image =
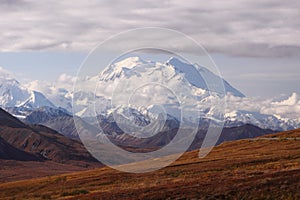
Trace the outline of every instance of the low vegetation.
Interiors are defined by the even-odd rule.
[[[198,158],[198,151],[189,152],[184,154],[181,158],[171,165],[155,172],[142,174],[131,174],[117,171],[107,167],[98,169],[56,176],[0,184],[0,199],[8,200],[13,199],[84,199],[88,200],[93,199],[271,199],[300,199],[300,140],[244,140],[224,143],[215,148],[208,156],[203,159]],[[296,135],[294,131],[292,135]]]

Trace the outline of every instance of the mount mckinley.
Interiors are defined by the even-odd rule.
[[[184,85],[190,88],[192,102],[186,102],[187,109],[196,109],[200,110],[202,114],[199,118],[205,118],[211,114],[210,110],[202,106],[211,98],[206,81],[203,77],[213,82],[223,82],[226,95],[230,95],[241,99],[245,97],[243,93],[233,87],[226,81],[206,68],[186,63],[176,58],[171,58],[164,63],[148,61],[145,61],[138,57],[130,57],[106,67],[102,73],[96,76],[86,78],[86,85],[92,85],[98,83],[99,87],[95,93],[93,89],[84,89],[73,92],[65,89],[59,89],[60,93],[56,95],[43,93],[31,90],[23,85],[13,78],[9,77],[0,77],[0,106],[11,114],[25,122],[31,124],[41,124],[49,127],[72,138],[78,138],[72,115],[74,114],[78,118],[85,120],[95,114],[94,110],[96,102],[97,117],[104,122],[108,122],[114,125],[113,117],[123,116],[131,118],[138,125],[145,125],[149,124],[151,120],[161,117],[161,112],[160,107],[155,105],[155,102],[151,104],[154,99],[162,104],[167,112],[165,118],[170,129],[175,128],[180,121],[180,117],[176,100],[165,88],[161,87],[145,88],[144,90],[139,91],[137,95],[132,97],[136,105],[123,105],[124,100],[120,98],[121,94],[115,94],[116,100],[112,102],[111,91],[122,91],[120,84],[124,79],[126,83],[131,83],[131,86],[136,88],[142,79],[145,83],[162,79],[168,81],[160,83],[162,86],[166,83],[174,88],[179,88]],[[281,130],[295,129],[300,127],[299,121],[294,119],[287,119],[277,115],[264,114],[239,108],[234,110],[226,111],[225,118],[225,126],[230,127],[241,126],[247,124],[251,124],[264,129]],[[143,99],[143,91],[153,92],[152,99]],[[75,108],[71,109],[73,96]],[[142,106],[146,102],[151,103],[147,106]],[[218,89],[211,91],[218,94]],[[119,106],[113,106],[116,101]],[[154,96],[159,93],[161,97]],[[95,97],[93,102],[91,96]],[[110,126],[109,130],[114,126]]]

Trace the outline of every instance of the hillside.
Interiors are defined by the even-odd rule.
[[[7,112],[0,108],[0,126],[4,126],[14,128],[26,128],[26,125],[21,122],[21,121],[11,115]]]
[[[50,160],[63,163],[63,162],[82,161],[95,161],[95,159],[91,156],[80,142],[68,138],[51,129],[38,125],[34,125],[30,126],[26,125],[3,110],[0,110],[0,137],[8,143],[14,147],[21,150],[34,155],[41,157],[46,160]]]
[[[248,139],[237,141],[223,143],[215,148],[208,156],[203,159],[198,159],[198,151],[194,151],[186,153],[178,160],[170,166],[155,172],[142,174],[130,174],[113,170],[107,167],[100,169],[74,173],[65,175],[0,184],[0,199],[7,199],[92,199],[300,199],[300,140],[296,138],[292,140],[285,140],[282,136],[286,134],[299,134],[300,130],[290,131],[291,132],[279,133],[271,136],[277,140],[265,140],[265,137],[258,139]],[[147,161],[138,165],[149,165],[152,161]],[[164,163],[164,157],[160,160]]]
[[[5,141],[4,139],[0,137],[0,159],[9,160],[26,161],[39,161],[42,159],[35,156],[20,150],[14,147]]]
[[[287,131],[275,134],[272,134],[264,136],[262,137],[271,138],[284,138],[282,139],[287,138],[300,138],[300,129],[295,130]]]
[[[70,139],[49,128],[39,125],[27,125],[22,122],[0,108],[0,182],[5,182],[11,180],[18,180],[26,178],[30,178],[83,170],[89,169],[102,166],[99,162],[93,158],[85,148],[79,141]]]

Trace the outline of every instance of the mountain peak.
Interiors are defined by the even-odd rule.
[[[135,56],[133,57],[129,57],[115,63],[113,65],[118,68],[128,68],[130,69],[134,67],[139,64],[143,64],[147,62],[143,60],[139,57]]]
[[[147,74],[151,74],[155,70],[160,70],[166,72],[175,70],[175,75],[183,75],[186,81],[188,81],[191,85],[201,89],[207,90],[209,89],[214,92],[222,92],[221,88],[214,83],[219,82],[223,82],[225,87],[226,93],[231,93],[235,96],[244,97],[244,95],[232,86],[221,77],[215,74],[208,69],[204,67],[200,68],[188,62],[176,57],[171,57],[163,64],[158,62],[150,61],[145,61],[138,57],[128,57],[107,67],[100,75],[100,81],[112,81],[118,78],[123,77],[129,78],[134,76],[143,77],[147,78]],[[206,81],[209,81],[213,87],[208,88]],[[159,66],[167,66],[164,69]],[[167,72],[162,74],[168,74]],[[142,67],[135,68],[139,66]]]
[[[226,81],[221,77],[215,74],[208,69],[204,67],[200,67],[198,68],[195,63],[194,65],[174,57],[171,57],[166,63],[166,65],[170,65],[173,66],[176,71],[183,74],[190,84],[198,88],[206,89],[206,90],[210,89],[214,92],[222,92],[222,88],[217,85],[213,84],[215,83],[222,82],[224,83],[224,88],[226,93],[230,93],[234,95],[235,96],[244,97],[244,94],[243,94],[239,91],[233,87]],[[210,83],[210,87],[209,89],[207,83]]]
[[[175,57],[171,57],[167,60],[166,64],[169,64],[174,66],[183,65],[190,65],[190,64],[179,59]]]
[[[150,62],[142,60],[140,57],[134,56],[136,57],[128,57],[124,59],[114,63],[108,66],[100,75],[100,80],[103,81],[103,80],[106,81],[113,80],[116,78],[120,78],[124,73],[129,71],[133,69],[137,66],[145,64]]]
[[[41,93],[36,91],[31,90],[23,85],[15,79],[12,77],[8,76],[6,77],[2,75],[0,75],[0,107],[5,108],[10,108],[17,107],[28,108],[32,109],[44,106],[57,107]]]

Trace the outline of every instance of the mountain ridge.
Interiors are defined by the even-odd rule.
[[[45,95],[40,92],[30,90],[15,79],[4,76],[0,78],[0,106],[14,116],[27,123],[49,125],[60,132],[65,130],[69,132],[71,136],[76,135],[76,131],[73,127],[71,117],[63,114],[72,115],[77,115],[81,117],[94,115],[95,111],[95,105],[97,105],[97,114],[103,114],[108,116],[113,110],[110,110],[112,103],[111,99],[108,99],[104,96],[98,96],[88,90],[84,91],[78,91],[72,92],[62,88],[58,89],[59,95],[54,98],[52,94],[51,99],[55,98],[55,102],[63,102],[64,108],[54,105]],[[161,62],[145,61],[138,57],[129,57],[113,64],[107,67],[101,74],[94,77],[89,77],[95,81],[103,81],[109,77],[115,79],[121,76],[139,76],[147,70],[154,69],[163,72],[170,73],[179,78],[185,77],[183,81],[188,78],[192,86],[196,88],[197,92],[193,97],[196,101],[190,105],[191,109],[196,105],[200,105],[200,111],[205,115],[209,114],[209,108],[202,108],[201,106],[210,101],[209,94],[205,94],[206,84],[204,80],[201,76],[202,73],[209,79],[221,81],[221,78],[204,68],[195,64],[192,65],[176,58],[171,58],[165,62]],[[225,123],[226,127],[232,127],[250,123],[264,129],[283,130],[288,130],[300,127],[300,122],[293,119],[285,119],[277,114],[263,114],[258,112],[248,111],[243,108],[237,108],[233,111],[228,111],[225,115]],[[243,94],[228,84],[226,80],[222,80],[228,92],[233,91],[238,98],[243,98]],[[181,118],[176,115],[180,112],[176,110],[176,105],[169,104],[165,107],[168,112],[178,119]],[[294,104],[299,100],[297,94],[292,94],[288,102],[281,103]],[[78,109],[73,113],[70,112],[71,106],[71,97],[73,97],[74,102]],[[58,123],[60,119],[67,122],[66,127],[61,124],[60,127],[55,127],[53,123]],[[53,112],[63,111],[58,115],[56,121],[53,115],[49,111],[50,107]],[[48,117],[50,117],[49,124],[43,123],[44,119],[41,120],[37,118]],[[196,68],[201,72],[200,74],[191,72],[191,68]],[[140,121],[149,121],[145,115]],[[91,100],[94,95],[96,103]],[[145,66],[139,69],[139,65]],[[169,70],[161,71],[168,68]],[[36,119],[30,119],[31,117]]]
[[[96,163],[97,161],[89,154],[85,148],[80,142],[75,140],[69,139],[57,132],[49,128],[38,125],[32,125],[30,126],[23,123],[5,111],[0,108],[0,137],[4,140],[11,146],[21,151],[46,160],[50,160],[61,163],[68,162],[76,164],[77,161],[82,161],[88,163]],[[6,145],[4,141],[2,145]]]
[[[55,107],[53,103],[44,96],[41,92],[33,91],[27,88],[15,79],[8,77],[9,78],[1,77],[0,78],[0,105],[5,108],[8,107],[17,107],[34,108],[43,107],[41,106]]]

